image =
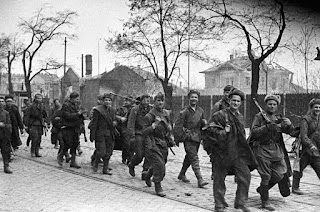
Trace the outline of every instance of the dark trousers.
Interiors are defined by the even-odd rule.
[[[4,165],[8,165],[9,163],[9,159],[11,150],[9,146],[9,144],[10,140],[6,138],[1,138],[0,136],[0,145],[1,153],[3,160]]]
[[[19,135],[20,131],[19,133],[19,128],[17,127],[12,127],[11,142],[12,147],[15,149],[19,146],[23,144],[22,143]]]
[[[77,147],[78,146],[80,142],[79,141],[79,132],[74,128],[66,128],[62,129],[62,139],[64,143],[63,152],[68,152],[69,148],[70,150],[70,154],[72,155],[76,155],[76,151]]]
[[[103,158],[104,162],[105,160],[109,160],[113,152],[114,144],[115,142],[113,136],[109,136],[106,135],[102,136],[97,136],[96,140],[95,141],[95,148],[96,146],[95,154],[95,160],[97,160],[97,161],[101,158]]]
[[[191,166],[193,170],[197,177],[201,177],[196,175],[200,175],[200,169],[198,153],[199,148],[200,144],[199,142],[188,141],[184,141],[184,147],[186,154],[183,162],[182,171],[185,173],[187,169]]]
[[[122,160],[129,160],[130,162],[132,155],[132,153],[130,151],[130,140],[129,136],[126,132],[125,130],[121,132],[121,138],[120,138],[122,141]]]
[[[144,158],[143,171],[144,171],[148,170],[149,164],[148,158],[145,158],[145,149],[146,145],[144,137],[140,135],[136,135],[135,137],[134,146],[134,154],[132,158],[131,159],[131,163],[134,167],[135,166],[141,163]]]
[[[150,162],[150,166],[148,170],[148,174],[149,176],[153,176],[152,181],[156,183],[159,182],[160,182],[164,179],[166,170],[165,167],[165,165],[167,161],[168,152],[168,148],[167,146],[155,145],[151,148],[146,148],[145,155],[149,162]]]
[[[36,152],[34,153],[38,154],[41,142],[41,138],[43,134],[43,127],[41,126],[34,125],[30,127],[29,132],[30,137],[31,141],[31,153],[32,153]]]
[[[62,139],[62,135],[61,130],[55,127],[52,127],[51,134],[51,143],[55,145],[55,144]]]
[[[222,208],[226,206],[225,195],[226,190],[225,179],[228,173],[231,169],[234,171],[237,181],[237,187],[235,201],[235,206],[241,206],[246,204],[248,197],[249,187],[251,179],[251,175],[248,166],[244,163],[242,159],[238,158],[233,161],[222,160],[221,158],[215,157],[213,161],[214,169],[215,171],[213,177],[214,177],[213,186],[213,191],[215,203],[215,208]]]
[[[257,160],[259,165],[257,169],[259,174],[260,174],[261,180],[261,185],[269,185],[269,182],[276,183],[280,182],[287,170],[286,164],[284,159],[283,159],[279,161],[271,161],[267,159],[262,159],[264,158],[257,157]]]
[[[300,161],[300,172],[294,171],[293,173],[294,177],[296,177],[300,179],[303,175],[303,170],[309,165],[313,168],[317,175],[320,180],[320,157],[311,156],[311,155],[306,152],[301,156]]]

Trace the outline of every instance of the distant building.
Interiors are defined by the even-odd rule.
[[[68,97],[68,95],[72,92],[76,92],[80,93],[80,76],[71,68],[69,68],[65,74],[61,79],[62,97],[64,98]]]
[[[230,60],[216,66],[210,68],[199,73],[205,74],[205,87],[201,94],[208,95],[221,95],[225,86],[229,84],[234,86],[241,90],[246,94],[251,94],[251,62],[247,56],[240,56],[235,58],[231,54]],[[271,64],[273,65],[268,65],[263,61],[260,66],[260,74],[258,94],[273,93],[289,93],[304,92],[302,88],[292,83],[293,74],[294,73],[276,63]]]
[[[55,98],[59,98],[60,94],[60,80],[57,75],[53,74],[38,74],[33,78],[31,82],[31,86],[32,96],[36,93],[41,93],[45,99],[46,97],[52,101]],[[21,93],[26,92],[25,82],[24,75],[22,74],[12,74],[12,84],[14,93]],[[0,95],[5,95],[9,93],[8,86],[8,74],[6,73],[1,75],[0,91]]]
[[[96,105],[97,96],[100,94],[109,93],[114,93],[123,96],[132,95],[130,96],[137,97],[143,94],[148,94],[152,96],[159,92],[163,92],[162,86],[160,82],[155,77],[152,73],[145,71],[139,67],[130,67],[121,65],[116,62],[114,69],[108,72],[105,72],[96,77],[86,76],[85,80],[81,86],[81,100],[83,105],[87,108],[91,108]],[[116,100],[114,103],[116,106],[122,98],[116,98]],[[181,89],[177,89],[175,85],[173,90],[182,93]]]

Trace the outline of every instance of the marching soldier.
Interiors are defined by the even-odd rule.
[[[79,144],[80,127],[83,122],[84,116],[82,115],[86,113],[86,110],[80,109],[79,106],[80,98],[79,93],[73,91],[70,95],[68,100],[66,100],[61,109],[62,113],[62,138],[64,142],[64,146],[63,150],[58,155],[58,163],[61,167],[63,164],[63,157],[68,151],[70,149],[71,156],[71,160],[70,167],[77,168],[81,168],[81,166],[76,163],[76,151]]]
[[[6,105],[5,108],[9,113],[12,127],[11,141],[11,145],[14,150],[18,149],[19,146],[22,145],[19,134],[23,134],[24,126],[17,106],[13,104],[14,99],[13,96],[9,95],[6,95],[5,98]]]
[[[229,101],[229,97],[228,97],[230,92],[234,87],[232,85],[228,85],[224,87],[223,91],[223,95],[222,100],[221,98],[218,102],[217,101],[214,105],[210,113],[212,115],[209,117],[212,117],[215,112],[222,110],[229,107],[230,106]],[[210,123],[210,120],[209,121]]]
[[[175,138],[181,141],[183,141],[186,154],[183,163],[181,170],[178,176],[178,179],[187,183],[191,181],[187,178],[185,174],[190,164],[197,178],[199,188],[205,188],[203,187],[209,183],[203,180],[200,169],[198,153],[199,148],[201,139],[201,129],[207,122],[204,118],[204,110],[197,105],[200,94],[199,92],[194,90],[190,90],[188,94],[189,102],[189,106],[181,110],[178,118],[175,124],[174,129]]]
[[[146,124],[142,132],[143,135],[146,136],[146,156],[150,162],[150,166],[147,172],[145,181],[148,186],[151,187],[151,176],[155,186],[155,191],[157,195],[163,197],[166,195],[163,191],[161,184],[165,175],[165,165],[167,161],[168,151],[168,146],[174,146],[174,143],[172,135],[172,128],[170,122],[170,115],[169,110],[163,109],[164,103],[164,96],[161,92],[154,97],[154,108],[145,116]]]
[[[254,117],[251,129],[251,136],[253,143],[253,149],[259,165],[258,169],[261,179],[260,187],[256,189],[260,194],[262,203],[262,207],[270,211],[276,210],[269,201],[269,189],[278,183],[280,192],[284,196],[290,195],[289,184],[288,186],[289,178],[292,173],[289,159],[283,140],[282,132],[289,134],[293,128],[291,122],[288,118],[277,116],[276,113],[281,100],[279,95],[267,95],[264,100],[266,104],[266,112],[260,112]],[[288,191],[287,195],[284,191]]]
[[[150,96],[145,94],[141,96],[140,100],[140,104],[135,106],[132,108],[129,116],[127,128],[128,128],[128,134],[130,138],[131,145],[133,145],[134,149],[134,154],[131,159],[129,165],[128,163],[129,170],[129,174],[134,177],[135,175],[135,166],[141,163],[144,158],[144,161],[142,175],[142,180],[145,180],[146,171],[148,170],[149,165],[148,160],[145,156],[145,140],[143,136],[142,135],[142,129],[144,125],[144,117],[152,108],[150,105]]]
[[[11,124],[9,112],[8,113],[5,109],[4,111],[5,103],[5,99],[2,97],[0,97],[0,147],[3,161],[4,165],[4,172],[8,174],[12,174],[12,172],[9,166],[10,156],[10,152],[11,150],[9,146],[10,144],[9,145],[11,134]]]
[[[95,143],[96,151],[93,169],[94,172],[97,172],[100,158],[104,159],[103,160],[103,174],[112,175],[112,174],[108,168],[109,166],[109,161],[113,151],[115,139],[115,127],[117,123],[116,120],[115,110],[111,107],[112,105],[112,94],[104,94],[103,99],[103,105],[100,105],[94,108],[93,113],[90,129],[90,141]]]
[[[310,111],[303,117],[300,126],[300,135],[302,146],[302,152],[300,160],[300,171],[293,171],[293,177],[292,192],[299,195],[303,195],[303,192],[299,189],[300,180],[303,175],[303,171],[309,164],[313,168],[317,175],[320,180],[320,123],[319,125],[320,119],[319,120],[320,110],[320,99],[316,98],[317,99],[312,99],[309,103],[309,107]]]
[[[131,158],[133,153],[130,150],[130,139],[128,133],[127,127],[128,119],[130,112],[133,106],[134,101],[132,96],[129,96],[125,98],[123,106],[117,109],[116,114],[117,116],[122,117],[124,118],[124,122],[120,122],[117,126],[117,128],[120,134],[120,138],[122,142],[122,163],[125,164],[129,164]]]
[[[91,130],[91,126],[93,114],[94,109],[98,106],[101,105],[103,105],[103,96],[105,96],[101,94],[97,96],[97,106],[93,107],[90,112],[89,117],[90,121],[88,125],[88,129]],[[95,154],[96,156],[96,151],[95,149],[91,157],[91,165],[94,166],[94,161],[96,157]],[[101,160],[100,158],[99,163],[103,163],[102,158]]]
[[[228,97],[231,90],[235,88],[231,85],[228,85],[224,87],[223,92],[223,98],[219,100],[219,101],[215,103],[210,113],[211,114],[210,119],[208,122],[211,123],[211,119],[213,116],[213,114],[221,110],[228,108],[230,106],[229,101],[229,97]],[[213,181],[213,173],[214,171],[212,167],[212,173],[211,178]],[[210,160],[212,163],[212,159],[210,154]]]
[[[230,102],[230,107],[219,111],[214,114],[212,118],[212,132],[215,136],[216,140],[213,144],[212,153],[212,160],[214,172],[213,175],[213,189],[215,204],[215,212],[223,212],[228,206],[225,200],[225,194],[226,190],[225,183],[225,179],[231,169],[237,178],[237,188],[234,206],[238,209],[240,209],[245,212],[250,212],[250,209],[246,205],[251,177],[249,165],[256,165],[256,161],[252,152],[246,140],[245,131],[243,121],[243,115],[239,112],[239,108],[244,98],[244,93],[237,89],[233,89],[229,94]]]
[[[44,132],[44,128],[46,131],[47,114],[45,109],[43,105],[42,104],[42,95],[40,94],[35,94],[34,100],[32,105],[30,105],[26,112],[25,123],[26,121],[26,126],[27,126],[31,141],[31,157],[42,157],[40,153],[39,152],[41,142],[41,138]]]

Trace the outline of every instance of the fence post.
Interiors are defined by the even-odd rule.
[[[213,95],[210,95],[210,112],[212,110],[213,106]]]
[[[286,95],[284,92],[283,97],[283,114],[285,117],[286,113]]]
[[[184,95],[180,96],[182,97],[181,100],[182,101],[181,104],[181,108],[184,108]]]
[[[244,115],[245,127],[247,122],[246,109],[247,104],[246,99],[247,99],[246,96],[248,95],[244,95],[244,102],[243,100],[244,104],[243,107],[244,105],[244,114],[242,115]]]

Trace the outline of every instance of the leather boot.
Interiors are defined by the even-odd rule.
[[[35,151],[35,147],[32,143],[31,145],[31,157],[36,157]]]
[[[9,157],[10,153],[6,153],[8,154],[3,154],[4,171],[4,172],[8,174],[12,174],[13,173],[9,166]]]
[[[109,159],[104,159],[103,170],[103,174],[112,175],[112,174],[109,169],[108,167],[109,165]],[[99,164],[99,161],[98,162]]]
[[[66,163],[69,163],[71,161],[71,157],[67,151],[65,154]]]
[[[189,183],[190,181],[190,180],[186,178],[185,174],[187,170],[187,168],[183,166],[178,176],[178,179],[182,181],[182,182]]]
[[[76,163],[76,155],[74,154],[71,155],[71,160],[70,167],[79,169],[80,168],[82,167],[80,166]]]
[[[147,186],[150,187],[152,186],[151,179],[153,170],[152,172],[152,168],[149,168],[147,172],[145,177],[145,181]]]
[[[293,182],[292,189],[292,193],[300,195],[301,195],[305,194],[300,190],[299,186],[300,182],[300,179],[294,171],[293,176]]]
[[[99,163],[99,159],[96,157],[93,163],[93,166],[92,167],[94,172],[97,172],[98,170]]]
[[[162,197],[166,196],[166,195],[163,190],[161,186],[161,184],[162,183],[158,182],[153,183],[155,184],[155,191],[158,196]]]
[[[269,191],[273,186],[277,184],[277,183],[269,181],[268,187]],[[257,187],[256,192],[260,194],[260,187]]]
[[[205,185],[208,185],[208,182],[204,181],[202,177],[198,178],[198,187],[200,188],[204,188]]]
[[[79,156],[83,153],[81,149],[80,145],[80,143],[77,147],[78,154]]]
[[[275,209],[271,204],[269,200],[269,194],[268,189],[269,191],[269,186],[267,185],[260,185],[260,194],[262,203],[261,207],[265,209],[270,211],[274,211]]]
[[[42,156],[39,152],[40,147],[38,146],[36,146],[35,151],[35,156],[38,157],[42,157]]]
[[[133,164],[130,162],[128,165],[129,170],[129,174],[133,177],[135,177],[135,172],[134,168],[135,168]]]
[[[238,209],[242,210],[242,212],[251,212],[251,211],[247,206],[243,205],[236,205],[235,208]]]
[[[65,155],[63,151],[61,151],[58,153],[57,160],[58,164],[61,166],[63,166],[63,156]]]
[[[209,183],[207,182],[205,182],[202,177],[200,170],[200,168],[199,168],[195,170],[195,174],[198,180],[198,187],[201,188],[205,188],[203,187]]]

